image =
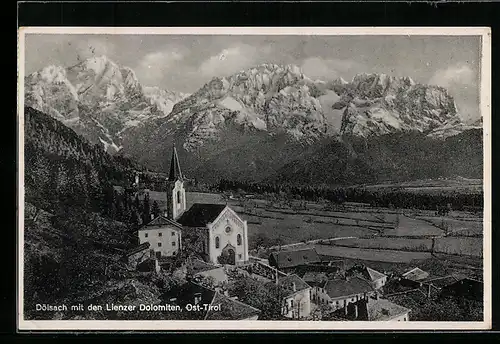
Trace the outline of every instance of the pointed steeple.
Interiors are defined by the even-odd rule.
[[[177,180],[183,181],[183,178],[182,173],[180,167],[179,160],[176,149],[175,144],[173,146],[173,150],[171,160],[170,170],[169,174],[168,181],[173,182]]]

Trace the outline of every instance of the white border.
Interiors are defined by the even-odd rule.
[[[491,168],[491,30],[487,27],[338,27],[283,27],[279,28],[261,27],[122,27],[118,28],[100,27],[23,27],[19,29],[18,44],[18,148],[19,155],[18,166],[18,274],[18,330],[44,330],[48,331],[67,330],[135,330],[145,331],[168,330],[174,331],[205,330],[307,330],[311,331],[322,330],[478,330],[491,329]],[[483,121],[484,159],[484,220],[483,251],[484,273],[484,322],[369,322],[307,321],[142,321],[102,321],[82,320],[65,321],[51,320],[45,321],[23,319],[23,284],[24,258],[23,254],[24,234],[24,199],[24,86],[25,34],[85,34],[110,35],[121,34],[194,35],[327,35],[340,36],[365,35],[378,35],[413,36],[417,35],[434,36],[482,36],[480,102]]]

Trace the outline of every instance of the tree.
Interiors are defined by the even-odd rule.
[[[159,206],[156,200],[154,200],[152,205],[151,212],[154,215],[154,219],[155,218],[159,216],[161,211],[160,210]]]
[[[142,215],[143,223],[147,223],[152,220],[151,219],[150,207],[149,198],[149,193],[146,193],[143,200],[143,204]]]

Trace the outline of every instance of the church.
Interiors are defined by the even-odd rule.
[[[201,247],[201,255],[205,261],[214,264],[224,264],[239,265],[248,261],[248,232],[247,221],[241,219],[236,212],[227,205],[221,204],[212,204],[196,203],[186,210],[186,192],[184,186],[184,178],[181,171],[179,160],[175,146],[172,155],[169,175],[167,181],[167,207],[165,213],[151,222],[152,226],[148,224],[144,227],[154,229],[160,233],[160,231],[169,232],[178,240],[182,237],[194,237]],[[158,245],[158,237],[146,229],[138,231],[140,243],[149,242],[151,246],[159,252]],[[172,240],[171,244],[176,245],[167,250],[163,249],[162,254],[167,256],[174,255],[181,249],[181,244]],[[158,224],[162,225],[159,232]]]

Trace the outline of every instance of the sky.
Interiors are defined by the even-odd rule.
[[[84,58],[105,55],[118,64],[132,68],[143,85],[154,86],[178,92],[193,93],[212,78],[226,76],[261,63],[295,64],[301,68],[303,73],[313,79],[328,80],[339,76],[349,81],[358,73],[384,73],[395,76],[409,76],[417,82],[446,87],[455,99],[460,115],[466,120],[479,118],[479,78],[481,43],[479,36],[298,36],[178,35],[119,35],[27,34],[25,48],[25,70],[27,75],[49,65],[69,66]]]

